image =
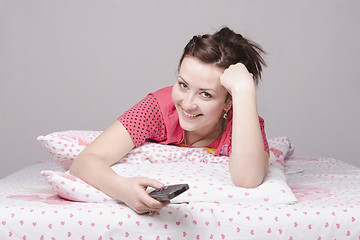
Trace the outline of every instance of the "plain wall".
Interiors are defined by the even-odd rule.
[[[263,74],[263,82],[259,85],[258,94],[259,113],[264,118],[268,138],[287,135],[294,145],[296,156],[323,156],[332,157],[359,166],[360,119],[359,44],[360,1],[307,0],[303,1],[233,0],[222,1],[186,0],[135,0],[129,1],[107,0],[99,1],[87,0],[0,0],[0,150],[1,158],[0,178],[24,166],[50,158],[48,153],[36,140],[37,136],[63,130],[103,130],[125,111],[150,92],[171,84],[175,81],[178,62],[184,46],[193,35],[213,32],[226,25],[260,44],[268,53],[265,57],[268,65]]]

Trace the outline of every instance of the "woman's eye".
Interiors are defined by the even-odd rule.
[[[182,82],[179,82],[179,86],[184,89],[185,88],[188,86],[184,83]]]
[[[212,95],[206,92],[202,92],[201,95],[205,98],[211,98],[212,96]]]

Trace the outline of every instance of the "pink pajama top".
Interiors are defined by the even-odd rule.
[[[147,141],[155,142],[168,145],[182,145],[185,134],[179,123],[179,118],[171,96],[172,90],[172,86],[170,86],[149,94],[142,100],[117,119],[124,125],[134,142],[135,146],[138,146]],[[229,156],[232,148],[231,142],[232,128],[232,110],[230,110],[228,114],[228,122],[226,128],[221,137],[217,139],[212,143],[204,148],[208,150],[208,151],[218,156],[222,155]],[[264,150],[269,153],[269,149],[264,128],[264,120],[259,116],[259,120],[264,146]]]

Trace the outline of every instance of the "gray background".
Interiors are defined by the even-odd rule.
[[[49,158],[47,151],[37,142],[36,137],[56,131],[73,130],[102,130],[112,123],[116,118],[148,93],[164,86],[172,85],[175,80],[178,61],[184,46],[193,35],[213,32],[225,25],[260,43],[267,52],[266,59],[268,64],[258,91],[259,113],[265,120],[268,138],[287,135],[295,146],[296,156],[329,156],[359,166],[360,110],[359,56],[360,50],[359,42],[360,1],[339,1],[317,0],[294,1],[280,0],[275,1],[261,0],[238,1],[142,0],[123,1],[63,0],[0,0],[0,148],[1,158],[0,178],[5,176],[22,167]]]

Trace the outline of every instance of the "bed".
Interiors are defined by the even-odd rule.
[[[138,215],[120,202],[115,200],[77,178],[68,174],[67,169],[76,155],[100,133],[95,131],[65,131],[38,137],[39,141],[51,153],[51,159],[44,161],[40,161],[16,172],[0,180],[0,239],[140,239],[169,240],[188,239],[360,239],[360,169],[342,161],[326,157],[295,157],[294,148],[286,137],[269,139],[270,153],[270,169],[263,184],[254,189],[243,189],[232,186],[227,173],[227,157],[215,157],[203,149],[193,149],[149,143],[133,151],[113,166],[114,170],[123,175],[147,175],[161,180],[166,184],[187,182],[190,187],[188,191],[174,199],[170,205],[152,215]]]

